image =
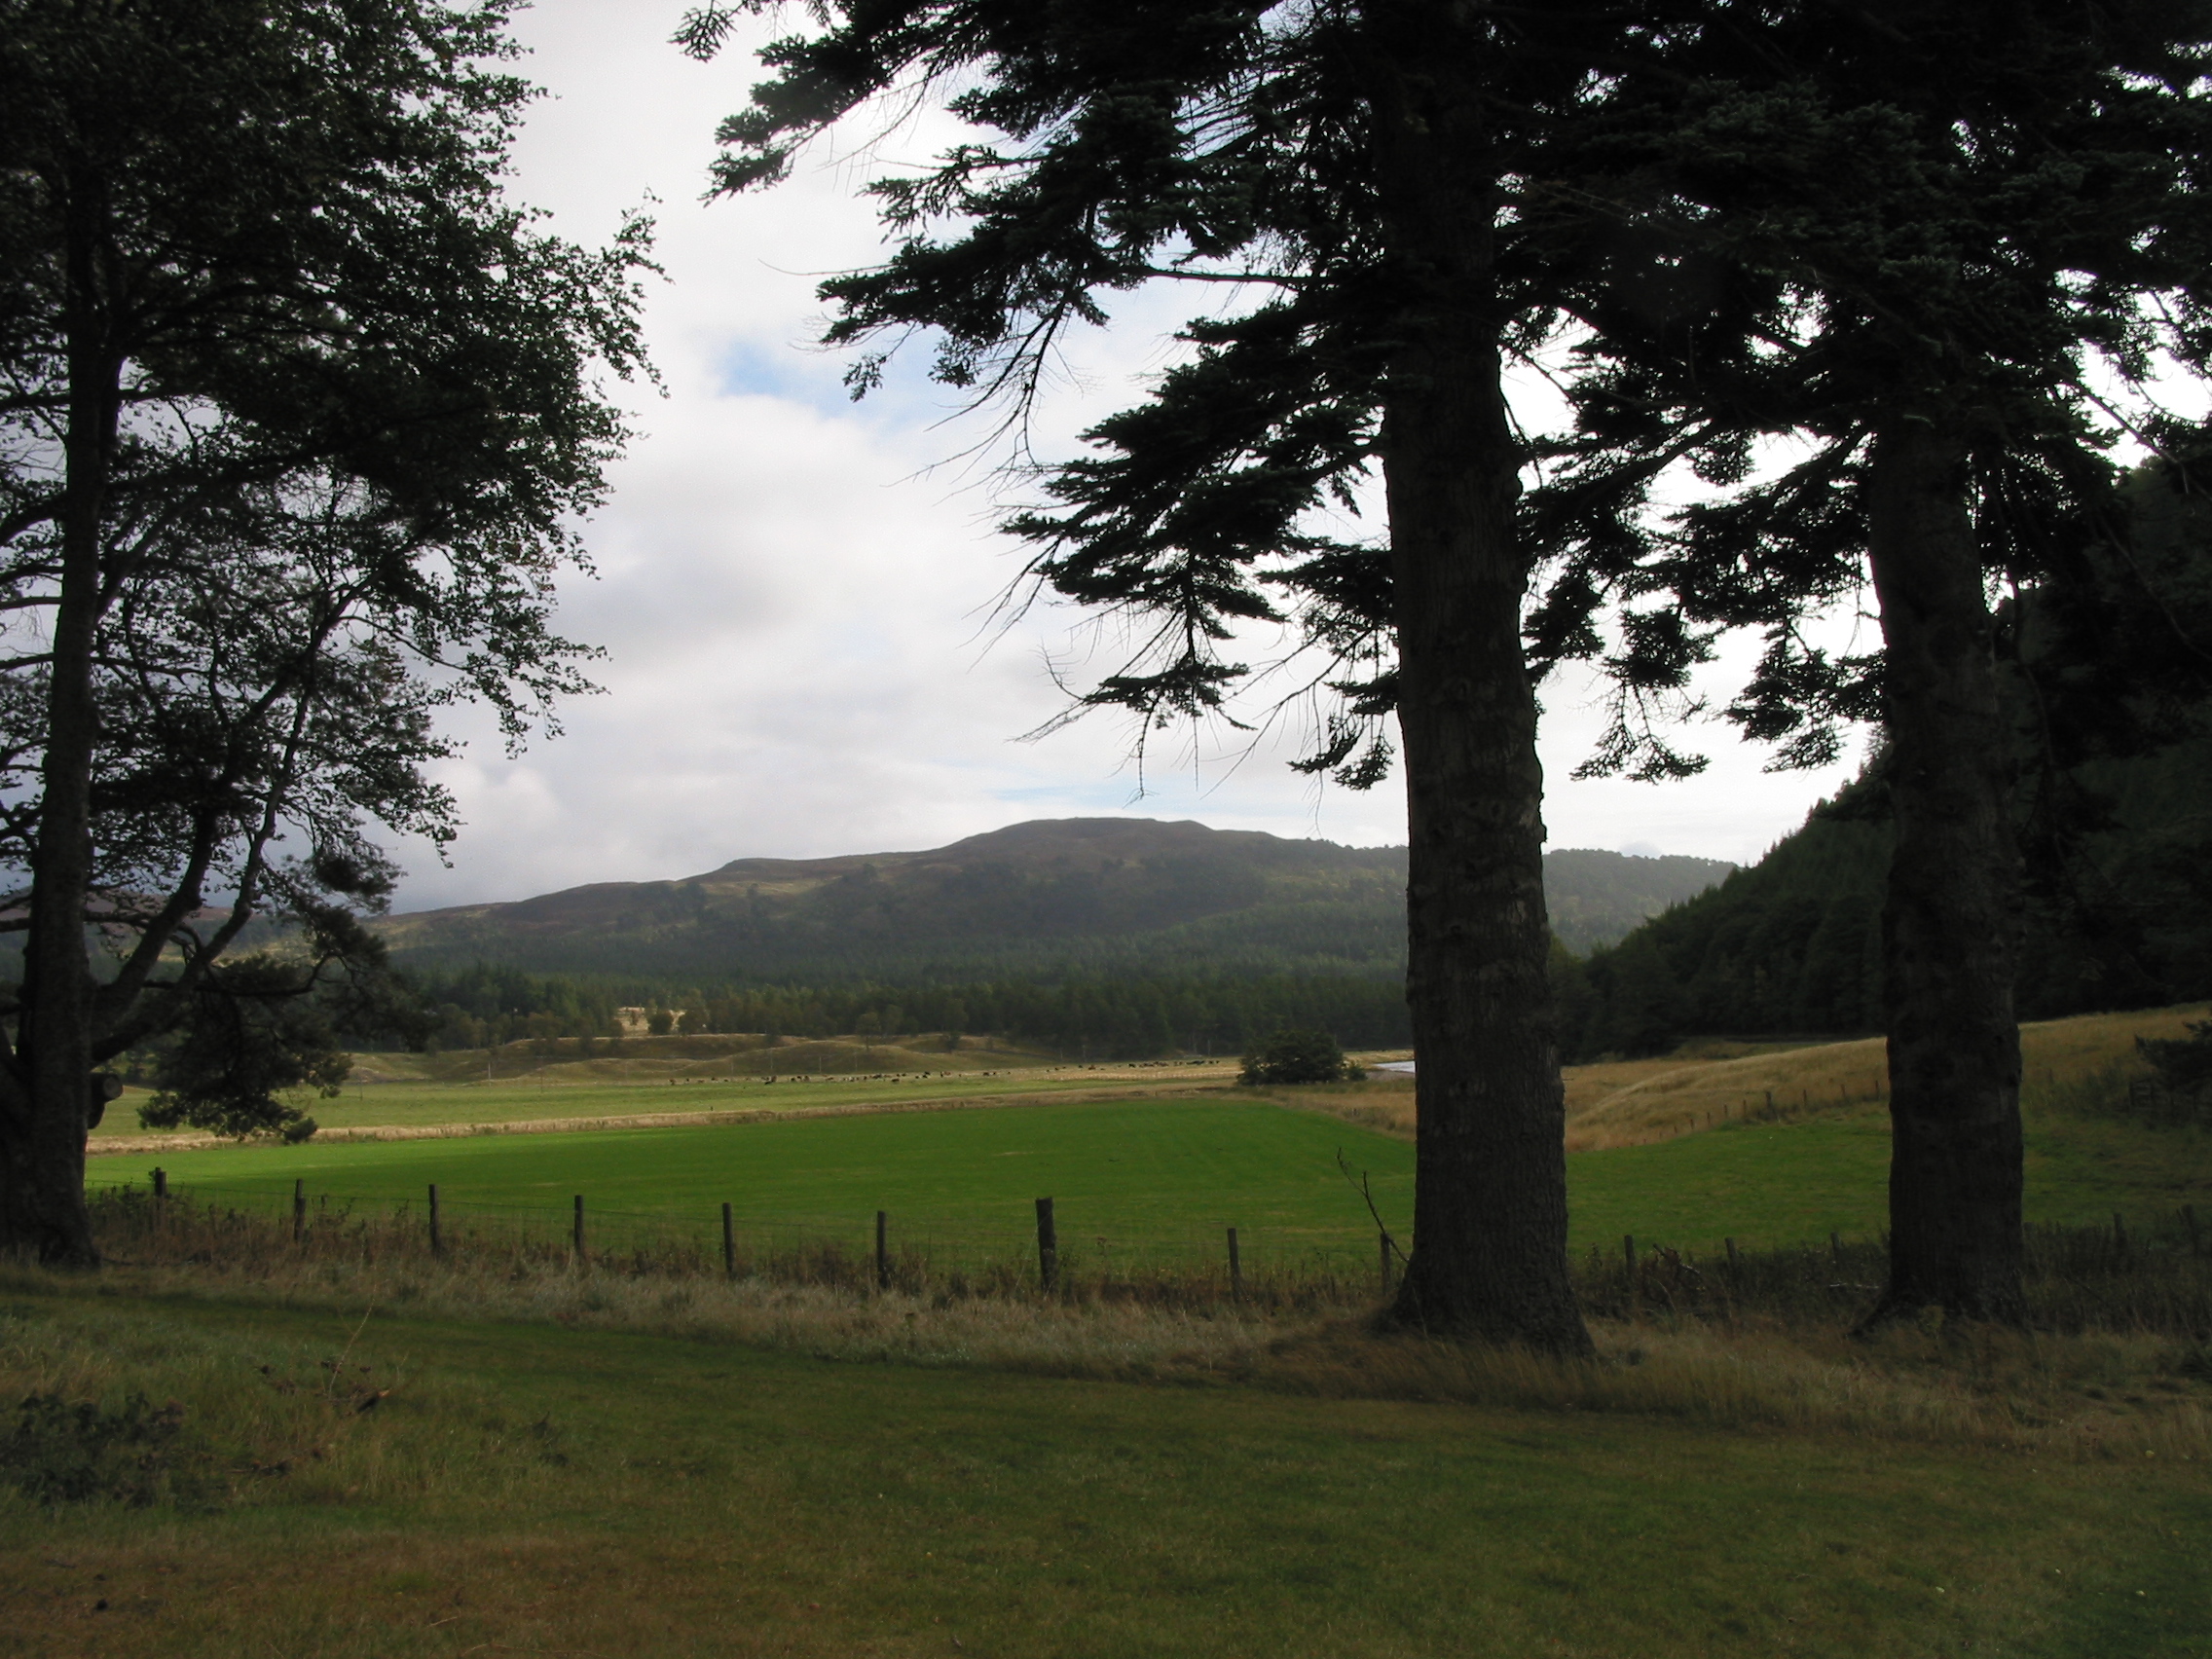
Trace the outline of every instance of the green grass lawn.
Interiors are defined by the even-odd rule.
[[[176,1398],[240,1496],[210,1515],[93,1504],[44,1510],[0,1485],[0,1649],[50,1659],[261,1654],[387,1659],[492,1654],[1003,1656],[1382,1659],[1561,1654],[1608,1659],[2001,1653],[2053,1659],[2204,1655],[2212,1623],[2212,1504],[2199,1470],[2140,1461],[2063,1463],[1836,1435],[1729,1434],[1652,1419],[1115,1383],[971,1371],[833,1363],[706,1341],[146,1298],[77,1293],[0,1296],[0,1372],[16,1392],[66,1374],[72,1388]],[[344,1351],[350,1377],[391,1389],[376,1412],[320,1406],[320,1362]]]
[[[93,1160],[94,1184],[145,1183],[158,1161],[178,1188],[232,1201],[287,1199],[298,1178],[313,1197],[416,1202],[434,1181],[450,1217],[539,1214],[535,1224],[556,1232],[573,1194],[585,1194],[597,1226],[617,1227],[636,1214],[679,1217],[705,1235],[726,1199],[751,1226],[806,1224],[859,1243],[884,1209],[900,1241],[1023,1248],[1036,1197],[1053,1197],[1064,1242],[1161,1257],[1218,1251],[1224,1227],[1236,1226],[1250,1261],[1294,1258],[1318,1248],[1350,1262],[1373,1248],[1365,1208],[1336,1169],[1336,1152],[1369,1173],[1383,1221],[1402,1236],[1411,1223],[1412,1146],[1326,1116],[1247,1100],[1145,1100],[785,1121],[727,1125],[280,1147],[264,1145]],[[1747,1248],[1875,1235],[1883,1227],[1888,1145],[1886,1119],[1870,1113],[1775,1125],[1737,1125],[1648,1146],[1569,1155],[1573,1247],[1613,1247],[1623,1235],[1705,1250],[1730,1235]],[[2031,1120],[2028,1198],[2030,1220],[2074,1222],[2174,1207],[2211,1190],[2212,1136],[2046,1116]]]

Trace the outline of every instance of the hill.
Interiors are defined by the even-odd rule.
[[[1660,914],[1562,976],[1563,1022],[1568,1057],[1658,1053],[1688,1035],[1840,1035],[1875,1031],[1881,1024],[1880,919],[1892,838],[1878,769],[1813,812],[1757,864],[1733,871],[1718,885]],[[2044,858],[2030,866],[2028,916],[2016,995],[2022,1019],[2169,1005],[2212,996],[2212,888],[2205,875],[2212,839],[2212,736],[2197,736],[2144,756],[2089,763],[2070,773],[2070,782],[2102,804],[2104,827],[2071,840],[2059,861]]]
[[[395,916],[381,924],[398,961],[428,969],[483,962],[546,973],[804,980],[946,978],[1070,973],[1315,972],[1395,976],[1402,962],[1405,852],[1141,819],[1073,819],[1025,822],[936,849],[805,860],[739,859],[706,873],[671,881],[593,884],[518,902],[446,908]],[[1733,866],[1686,857],[1644,859],[1583,849],[1547,854],[1546,880],[1558,932],[1570,948],[1585,949],[1616,940],[1642,919],[1712,885]]]

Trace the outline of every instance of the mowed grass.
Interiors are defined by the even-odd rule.
[[[1835,1434],[1733,1434],[1659,1419],[1382,1400],[1300,1398],[1233,1385],[1163,1387],[936,1367],[845,1364],[695,1339],[40,1290],[23,1283],[0,1298],[0,1378],[13,1391],[175,1399],[235,1500],[212,1515],[77,1504],[47,1511],[0,1488],[0,1651],[64,1658],[256,1653],[459,1658],[483,1653],[1119,1656],[1680,1656],[2008,1653],[2054,1659],[2203,1654],[2212,1625],[2212,1504],[2199,1468],[2148,1459],[2063,1461]],[[377,1386],[390,1391],[371,1413],[352,1401]]]
[[[1051,1196],[1064,1244],[1183,1259],[1217,1254],[1231,1225],[1255,1263],[1318,1250],[1347,1262],[1373,1249],[1372,1221],[1336,1161],[1367,1174],[1382,1220],[1401,1240],[1410,1235],[1414,1149],[1401,1138],[1265,1100],[1198,1098],[788,1120],[724,1125],[281,1147],[261,1145],[92,1161],[94,1184],[146,1183],[159,1161],[178,1189],[228,1201],[284,1201],[301,1179],[312,1198],[419,1203],[435,1181],[450,1218],[479,1206],[521,1206],[552,1237],[579,1192],[592,1211],[667,1217],[707,1236],[726,1199],[744,1224],[803,1223],[861,1245],[878,1209],[889,1212],[895,1242],[949,1248],[971,1239],[1014,1249],[1032,1223],[1034,1198]],[[1567,1155],[1572,1247],[1616,1249],[1623,1235],[1706,1252],[1730,1235],[1747,1248],[1875,1237],[1885,1225],[1889,1129],[1882,1114],[1866,1111],[1777,1124],[1740,1124],[1647,1145]],[[2075,1223],[2170,1210],[2212,1193],[2212,1135],[2042,1109],[2030,1113],[2026,1208],[2031,1222]]]

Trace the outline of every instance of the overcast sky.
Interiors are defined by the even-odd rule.
[[[1121,724],[1096,717],[1031,743],[1020,740],[1062,708],[1052,665],[1078,682],[1118,662],[1073,608],[1042,607],[1010,628],[992,625],[992,606],[1020,567],[1018,552],[990,530],[1006,487],[958,459],[986,435],[910,371],[859,405],[844,396],[841,357],[818,350],[820,276],[873,261],[882,243],[858,185],[881,170],[927,158],[943,129],[854,134],[807,159],[786,186],[736,202],[701,202],[716,122],[744,101],[755,65],[739,51],[700,66],[667,45],[681,3],[541,0],[518,19],[528,73],[546,89],[518,148],[516,192],[572,240],[603,241],[625,212],[653,198],[666,280],[649,284],[649,337],[667,395],[629,389],[640,431],[587,537],[599,573],[565,588],[564,630],[608,651],[595,676],[607,691],[564,708],[565,734],[510,760],[487,727],[463,722],[469,753],[440,769],[466,824],[445,868],[426,848],[405,848],[401,909],[528,896],[590,880],[676,878],[749,856],[801,857],[933,846],[1028,818],[1140,815],[1363,844],[1403,841],[1405,813],[1395,782],[1363,796],[1287,771],[1305,731],[1294,715],[1259,742],[1230,731],[1162,740],[1140,785]],[[1584,683],[1552,683],[1544,690],[1550,844],[1753,860],[1852,769],[1776,776],[1717,722],[1683,734],[1714,756],[1703,779],[1664,787],[1569,779],[1604,720]],[[1188,295],[1131,296],[1109,330],[1085,341],[1040,423],[1039,449],[1062,454],[1087,421],[1136,399]]]

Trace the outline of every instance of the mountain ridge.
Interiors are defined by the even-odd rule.
[[[737,858],[703,873],[659,881],[588,883],[524,899],[404,912],[377,924],[399,961],[443,965],[488,960],[543,972],[718,974],[761,977],[908,977],[1086,970],[1396,972],[1402,960],[1404,847],[1368,848],[1209,827],[1192,820],[1084,818],[1024,821],[935,848],[800,859]],[[1560,849],[1546,856],[1546,879],[1562,940],[1577,950],[1620,937],[1643,918],[1721,879],[1734,866],[1678,855],[1649,859],[1587,849]]]

